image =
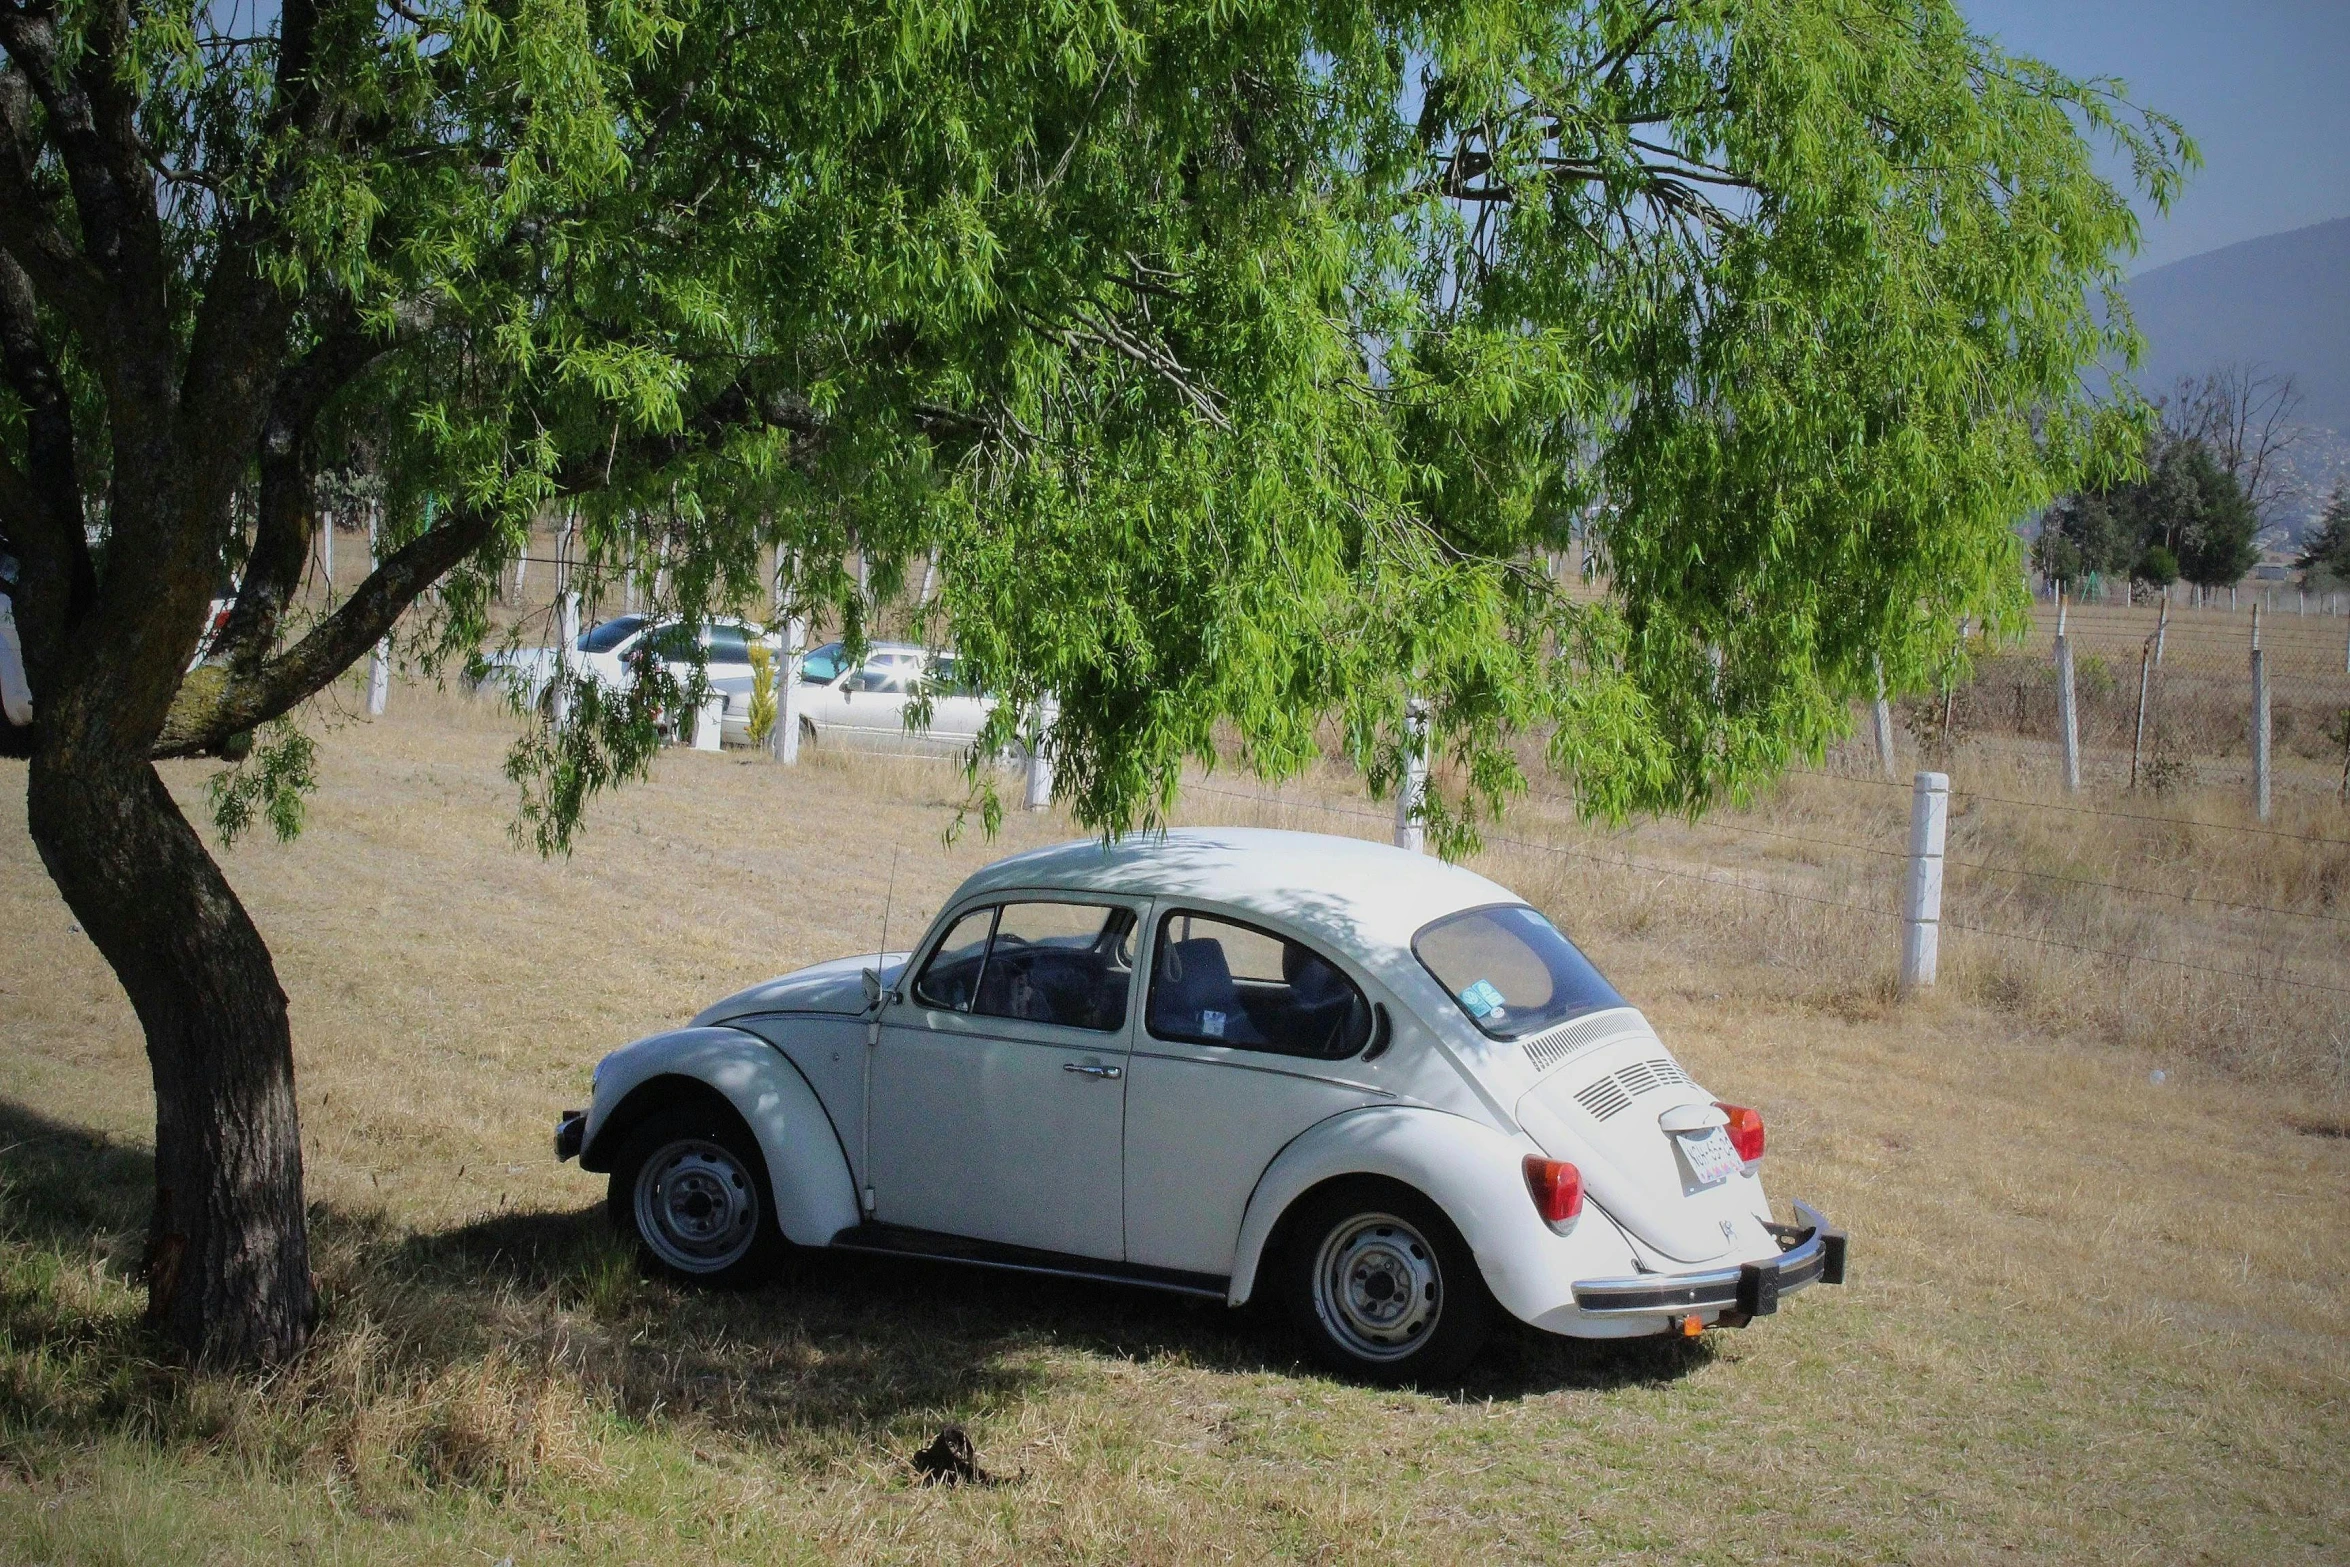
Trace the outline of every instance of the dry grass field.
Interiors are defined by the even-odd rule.
[[[2068,946],[1950,933],[1938,995],[1895,1000],[1891,916],[1906,791],[1808,775],[1721,822],[1603,833],[1530,801],[1479,864],[1545,905],[1641,1005],[1701,1081],[1769,1117],[1773,1192],[1815,1200],[1854,1232],[1854,1282],[1799,1297],[1776,1319],[1686,1346],[1504,1342],[1461,1390],[1376,1393],[1310,1373],[1271,1323],[1151,1296],[911,1264],[814,1259],[792,1281],[749,1296],[702,1297],[641,1280],[600,1224],[601,1179],[550,1162],[546,1132],[600,1053],[750,980],[877,942],[893,854],[899,943],[972,867],[1071,831],[1063,820],[1013,816],[999,841],[943,841],[961,794],[951,767],[817,753],[796,772],[742,756],[666,755],[651,783],[598,806],[577,856],[549,864],[511,848],[502,714],[404,686],[387,718],[332,730],[309,831],[226,854],[291,994],[326,1324],[304,1364],[267,1379],[193,1378],[148,1358],[130,1280],[146,1198],[147,1074],[129,1008],[51,888],[23,832],[20,764],[0,771],[0,1562],[1501,1561],[2345,1561],[2350,1555],[2350,996],[2114,961],[2112,948],[2350,988],[2349,821],[2324,793],[2287,796],[2274,838],[2065,813],[1995,754],[1960,769],[1950,917]],[[1383,814],[1323,776],[1266,801],[1226,773],[1187,796],[1185,817],[1384,834]],[[905,1459],[948,1420],[966,1424],[1001,1485],[949,1491],[915,1485]],[[2167,800],[2163,812],[2241,827],[2237,803]],[[193,815],[208,768],[167,771]],[[2117,894],[2114,885],[2153,885],[2201,902]]]

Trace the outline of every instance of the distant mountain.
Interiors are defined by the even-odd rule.
[[[2294,372],[2304,397],[2302,419],[2350,435],[2350,217],[2239,243],[2149,270],[2128,282],[2128,299],[2149,351],[2137,383],[2149,393],[2163,393],[2181,376],[2197,375],[2228,362],[2253,361]]]
[[[2164,396],[2182,377],[2199,376],[2228,363],[2250,362],[2293,373],[2302,396],[2299,420],[2313,427],[2290,463],[2304,492],[2288,525],[2310,516],[2325,489],[2350,465],[2350,217],[2250,240],[2151,269],[2129,281],[2129,304],[2149,349],[2135,381],[2147,395]]]

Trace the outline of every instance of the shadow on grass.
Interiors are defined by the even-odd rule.
[[[309,1360],[324,1364],[368,1344],[365,1377],[314,1375],[319,1385],[423,1388],[497,1364],[520,1382],[563,1382],[626,1418],[650,1424],[682,1419],[737,1439],[798,1447],[814,1458],[848,1440],[903,1449],[947,1421],[977,1423],[1054,1385],[1087,1381],[1086,1356],[1239,1375],[1321,1375],[1298,1360],[1296,1341],[1275,1314],[1104,1285],[846,1253],[800,1253],[784,1279],[754,1292],[699,1292],[644,1277],[597,1207],[565,1213],[505,1213],[430,1234],[404,1233],[385,1218],[313,1208],[313,1258],[322,1280],[325,1321]],[[136,1325],[134,1268],[153,1181],[149,1157],[0,1100],[0,1417],[67,1441],[133,1425],[161,1436],[185,1425],[167,1411],[180,1381]],[[1522,1331],[1502,1333],[1450,1397],[1476,1401],[1670,1382],[1711,1358],[1709,1349],[1676,1341],[1590,1346]],[[24,1368],[38,1361],[44,1391],[32,1398]],[[75,1280],[104,1275],[103,1299]],[[313,1392],[326,1401],[378,1394]]]

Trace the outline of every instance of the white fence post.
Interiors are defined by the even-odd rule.
[[[334,584],[334,551],[336,520],[334,511],[330,508],[322,511],[322,529],[321,548],[322,564],[328,602],[332,604]]]
[[[390,666],[390,645],[388,635],[378,641],[371,654],[369,674],[367,709],[370,716],[381,716],[387,709]],[[371,506],[369,520],[370,562],[371,571],[380,564],[379,549],[380,507]]]
[[[1058,715],[1058,701],[1049,695],[1040,700],[1036,738],[1031,746],[1027,773],[1026,808],[1031,811],[1042,811],[1050,807],[1053,790],[1053,774],[1050,750],[1052,731]]]
[[[1875,663],[1875,696],[1873,706],[1873,722],[1875,743],[1882,769],[1888,779],[1895,776],[1894,744],[1889,704],[1886,695],[1881,662],[1879,658]]]
[[[2059,720],[2063,759],[2064,787],[2068,793],[2077,793],[2080,787],[2080,764],[2078,722],[2073,658],[2066,627],[2066,607],[2060,599],[2058,626],[2055,639],[2055,656],[2058,687]]]
[[[799,660],[806,637],[805,622],[799,615],[785,615],[787,591],[786,558],[779,548],[774,583],[775,608],[784,621],[783,646],[774,668],[776,715],[769,741],[770,753],[783,765],[796,766],[799,756]]]
[[[1393,842],[1395,846],[1417,853],[1425,853],[1425,831],[1420,811],[1426,794],[1428,768],[1427,745],[1427,707],[1425,701],[1415,697],[1407,700],[1405,716],[1405,751],[1403,775],[1398,789]]]
[[[694,750],[716,752],[722,748],[723,715],[726,705],[725,693],[711,690],[696,710],[693,743]]]
[[[2256,603],[2252,623],[2252,646],[2250,654],[2252,685],[2252,748],[2253,789],[2257,817],[2263,821],[2269,820],[2271,813],[2271,709],[2264,654],[2259,641],[2260,608]]]
[[[1915,775],[1907,878],[1900,982],[1903,993],[1912,993],[1935,984],[1938,964],[1938,936],[1949,789],[1947,774],[1921,771]]]
[[[2138,788],[2141,761],[2144,745],[2149,702],[2152,661],[2152,649],[2150,644],[2142,648],[2140,690],[2138,696],[2131,762],[2130,787],[2134,792]]]

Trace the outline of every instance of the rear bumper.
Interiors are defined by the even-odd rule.
[[[1769,1226],[1783,1248],[1777,1259],[1682,1274],[1644,1274],[1627,1277],[1579,1281],[1574,1285],[1575,1306],[1586,1315],[1615,1318],[1662,1313],[1735,1312],[1747,1318],[1774,1313],[1780,1298],[1816,1283],[1841,1284],[1845,1278],[1846,1236],[1815,1209],[1799,1201],[1794,1204],[1798,1223]]]

